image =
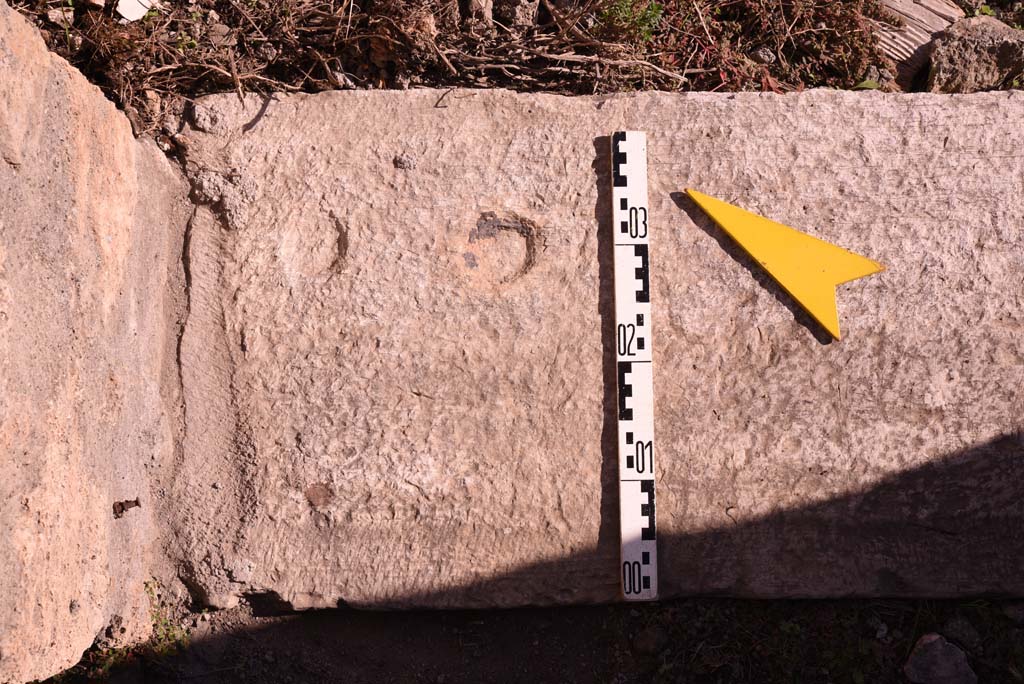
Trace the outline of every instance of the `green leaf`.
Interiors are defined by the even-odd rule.
[[[872,79],[866,79],[853,87],[853,90],[876,90],[882,87],[879,82]]]

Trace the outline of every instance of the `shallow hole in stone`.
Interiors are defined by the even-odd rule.
[[[465,267],[477,271],[480,277],[485,277],[500,284],[508,284],[526,275],[536,265],[540,229],[535,222],[512,212],[499,213],[488,211],[482,213],[468,236],[469,249],[462,254]]]

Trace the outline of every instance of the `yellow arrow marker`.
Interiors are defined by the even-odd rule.
[[[882,271],[885,267],[874,261],[699,192],[687,189],[687,193],[700,207],[754,259],[819,323],[836,339],[840,339],[840,333],[835,291],[837,285]]]

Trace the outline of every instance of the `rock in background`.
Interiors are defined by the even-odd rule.
[[[904,90],[910,90],[928,63],[928,53],[932,38],[966,15],[952,0],[883,0],[883,4],[898,21],[898,25],[876,22],[875,26],[882,51],[897,65],[896,82]]]
[[[650,148],[658,499],[662,595],[794,596],[1020,594],[1024,498],[1016,475],[1021,456],[1024,308],[1020,128],[1024,96],[994,93],[957,99],[818,91],[791,96],[646,94],[605,98],[423,90],[246,98],[226,96],[201,99],[191,129],[179,136],[202,207],[192,227],[190,313],[182,348],[188,422],[172,510],[193,584],[210,603],[229,606],[242,593],[274,593],[295,606],[492,606],[613,600],[618,592],[618,556],[609,205],[608,133],[625,127],[648,131]],[[844,340],[822,345],[802,314],[681,195],[692,186],[884,262],[887,272],[840,288]]]
[[[36,31],[4,3],[0,7],[0,436],[0,682],[19,682],[49,676],[75,663],[97,638],[114,645],[146,637],[151,627],[144,582],[150,577],[151,546],[156,534],[149,474],[173,451],[172,428],[179,418],[171,396],[161,396],[161,377],[174,355],[167,275],[175,267],[186,211],[184,183],[153,144],[134,140],[127,119],[70,65],[49,53]]]
[[[1024,31],[1015,29],[992,17],[983,16],[959,21],[935,39],[931,49],[928,89],[934,92],[959,93],[969,93],[1022,85],[1020,80],[1024,72]]]
[[[510,26],[521,27],[533,25],[536,21],[539,7],[539,0],[496,0],[494,9],[496,17]]]
[[[903,669],[908,680],[914,684],[976,684],[978,680],[977,676],[971,668],[966,654],[959,648],[938,634],[930,633],[923,636],[918,640]]]

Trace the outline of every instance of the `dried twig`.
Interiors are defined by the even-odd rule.
[[[506,25],[497,17],[490,28],[468,25],[455,0],[378,0],[361,4],[351,0],[164,0],[159,15],[122,26],[107,12],[77,11],[71,27],[50,26],[50,47],[72,61],[125,108],[151,128],[159,127],[158,113],[147,107],[146,92],[187,99],[214,92],[233,92],[243,98],[246,89],[311,91],[371,84],[382,87],[502,87],[570,93],[592,93],[640,89],[751,89],[790,90],[815,85],[850,86],[860,81],[867,64],[882,64],[868,19],[884,17],[878,0],[687,0],[654,12],[648,0],[581,0],[567,10],[556,7],[553,0],[539,0],[550,21],[525,27]],[[46,25],[47,19],[36,0],[12,0],[16,8]],[[744,52],[768,45],[777,58],[771,65],[757,64]],[[228,26],[231,45],[222,44],[226,33],[214,25]]]

